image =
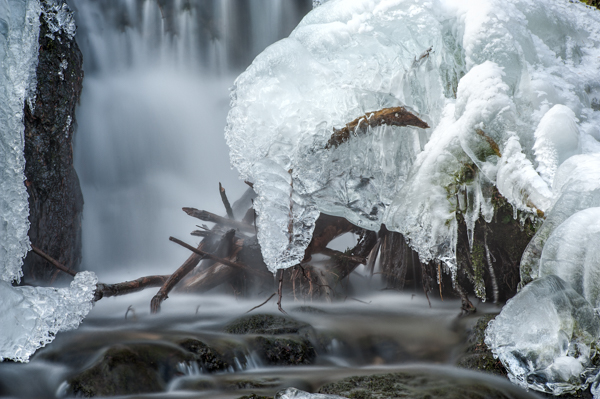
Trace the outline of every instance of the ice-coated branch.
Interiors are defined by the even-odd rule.
[[[335,129],[325,148],[329,149],[333,147],[337,147],[348,140],[352,134],[356,135],[361,134],[366,134],[368,127],[372,128],[383,125],[394,126],[413,126],[425,129],[430,127],[429,125],[404,107],[394,107],[382,109],[378,111],[370,112],[354,120],[341,129]]]

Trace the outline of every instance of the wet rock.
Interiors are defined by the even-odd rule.
[[[319,391],[321,393],[338,395],[354,399],[385,399],[407,398],[416,399],[460,399],[479,398],[493,399],[532,398],[536,397],[524,391],[519,392],[519,388],[510,386],[510,384],[497,384],[473,378],[473,376],[462,376],[451,374],[442,374],[435,370],[413,370],[403,372],[377,375],[349,377],[334,383],[323,386]]]
[[[241,397],[237,398],[240,399],[273,399],[273,397],[271,396],[262,396],[254,394],[250,394],[252,395],[245,395]]]
[[[479,371],[483,371],[494,374],[506,377],[507,373],[503,365],[498,359],[494,359],[493,355],[484,342],[485,336],[485,330],[490,321],[494,319],[496,315],[492,314],[487,314],[478,319],[478,321],[468,334],[466,347],[463,354],[459,357],[456,363],[458,367]]]
[[[108,348],[93,365],[68,381],[71,394],[84,397],[126,395],[164,391],[167,383],[174,377],[182,374],[180,370],[181,364],[189,364],[196,361],[195,356],[174,345],[170,345],[162,343],[138,343],[140,344],[116,345]]]
[[[225,357],[213,348],[198,340],[191,338],[185,338],[176,343],[181,347],[195,355],[198,363],[202,370],[211,373],[225,370],[229,367],[229,363],[225,359]]]
[[[265,334],[270,335],[293,334],[297,334],[302,332],[302,330],[311,328],[308,324],[299,322],[291,318],[277,315],[265,314],[257,314],[250,316],[244,317],[237,319],[225,327],[224,331],[231,334]]]
[[[276,337],[258,337],[251,340],[249,344],[263,361],[269,365],[305,365],[312,364],[316,358],[316,351],[310,342],[305,339],[291,339]]]
[[[37,86],[34,99],[25,103],[25,144],[24,148],[26,185],[29,196],[30,224],[29,236],[32,244],[73,270],[77,270],[81,260],[81,224],[83,205],[83,198],[78,178],[73,165],[72,142],[76,127],[75,108],[80,96],[83,78],[82,55],[69,29],[55,29],[52,11],[63,4],[63,0],[57,1],[41,0],[43,12],[40,18],[39,51],[37,71]],[[25,279],[49,282],[57,271],[44,260],[30,252],[24,261],[23,270]],[[60,279],[66,275],[57,275]]]

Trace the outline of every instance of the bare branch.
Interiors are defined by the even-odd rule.
[[[220,182],[219,183],[219,190],[222,201],[226,210],[227,215],[230,219],[234,219],[233,211],[230,204],[225,191],[224,186],[223,188]]]
[[[193,208],[184,207],[182,208],[184,212],[191,216],[199,219],[205,221],[211,222],[236,229],[248,233],[255,233],[254,227],[245,223],[231,219],[216,215],[210,212]]]
[[[366,134],[369,127],[374,127],[383,125],[394,126],[413,126],[421,128],[429,128],[428,124],[409,111],[404,107],[395,107],[391,108],[385,108],[381,110],[368,113],[354,120],[341,129],[334,129],[334,132],[327,144],[325,148],[329,149],[333,147],[337,147],[348,140],[351,135]]]
[[[72,276],[76,276],[76,272],[72,270],[61,264],[57,261],[33,245],[31,245],[32,251],[38,255],[43,258],[51,264],[56,268]]]

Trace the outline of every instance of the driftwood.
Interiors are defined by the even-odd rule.
[[[169,293],[177,283],[178,283],[189,273],[196,267],[197,263],[206,256],[200,256],[197,262],[186,262],[173,273],[169,278],[161,287],[157,294],[151,299],[151,313],[159,313],[161,304],[167,298]],[[235,230],[230,230],[222,237],[221,242],[226,241],[231,241],[235,234]],[[199,249],[203,246],[201,242]]]
[[[370,128],[383,125],[394,126],[412,126],[422,128],[429,128],[428,124],[409,111],[404,107],[395,107],[391,108],[386,108],[378,111],[370,112],[358,118],[347,124],[341,129],[335,129],[325,148],[328,149],[337,147],[348,140],[351,135],[366,134],[369,126]]]
[[[224,187],[219,182],[219,189],[220,195],[226,211],[227,215],[230,219],[234,219],[233,211],[230,204],[225,191]]]
[[[94,301],[97,301],[103,298],[129,294],[141,291],[147,288],[160,287],[167,281],[170,276],[168,275],[156,275],[152,276],[148,276],[139,278],[135,280],[113,284],[108,284],[98,283],[95,294]]]
[[[255,229],[254,226],[235,220],[222,217],[210,212],[193,208],[184,207],[182,208],[184,212],[193,217],[205,221],[212,222],[225,227],[229,227],[248,233],[255,233]]]

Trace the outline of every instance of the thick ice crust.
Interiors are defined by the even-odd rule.
[[[471,228],[480,215],[491,218],[490,188],[493,184],[516,209],[536,215],[546,215],[563,191],[554,189],[552,182],[565,160],[575,154],[600,152],[600,122],[600,13],[579,3],[554,0],[541,3],[522,0],[499,1],[427,0],[331,0],[316,7],[287,38],[267,48],[235,82],[226,132],[232,162],[244,179],[256,184],[259,238],[267,265],[274,271],[300,262],[320,211],[343,217],[364,228],[376,230],[384,223],[388,229],[401,232],[424,261],[442,259],[452,272],[455,268],[456,225],[455,212],[463,205]],[[335,148],[326,148],[333,131],[370,111],[397,106],[410,107],[432,128],[377,126]],[[456,197],[467,198],[464,205]]]
[[[0,337],[0,362],[4,359],[11,359],[15,361],[27,362],[32,354],[39,348],[53,341],[58,332],[76,328],[93,307],[92,302],[97,282],[97,278],[93,272],[80,272],[75,277],[69,288],[31,287],[12,287],[7,281],[0,281],[0,323],[2,330]]]

